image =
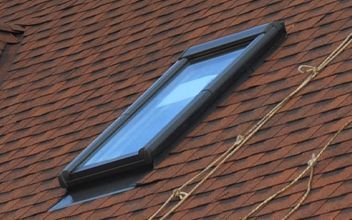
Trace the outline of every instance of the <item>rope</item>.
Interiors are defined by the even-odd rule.
[[[308,183],[306,191],[302,197],[296,205],[283,219],[284,220],[288,219],[301,205],[305,200],[308,196],[311,190],[313,177],[314,173],[314,161],[311,160],[315,157],[315,153],[314,155],[313,153],[312,158],[308,163],[309,166],[311,166],[310,170],[310,174]]]
[[[275,198],[279,195],[287,190],[296,183],[310,170],[310,174],[306,192],[305,193],[296,205],[283,219],[285,220],[293,214],[301,205],[305,200],[309,194],[311,190],[311,185],[313,177],[314,171],[314,166],[317,162],[317,161],[324,152],[331,144],[335,139],[352,121],[352,120],[350,120],[342,126],[329,140],[325,145],[320,151],[316,157],[313,153],[312,158],[308,161],[308,165],[295,179],[291,181],[291,183],[286,186],[272,195],[254,208],[251,212],[241,219],[245,220],[258,211]]]
[[[255,135],[257,131],[279,111],[288,101],[306,86],[309,82],[315,78],[318,73],[322,70],[337,56],[352,42],[352,32],[346,38],[321,64],[317,67],[312,66],[304,65],[299,66],[298,71],[302,73],[310,73],[301,84],[285,98],[280,102],[272,109],[260,120],[249,130],[243,135],[238,135],[235,142],[223,153],[216,159],[201,171],[174,191],[164,203],[153,215],[148,218],[148,220],[152,220],[168,205],[173,198],[178,198],[179,200],[173,207],[160,218],[162,220],[166,219],[170,215],[185,201],[191,196],[193,192],[199,188],[212,174],[216,172],[221,165],[230,157],[238,151],[251,137]],[[195,182],[195,180],[201,177],[204,176],[200,180],[188,193],[183,191],[185,187],[186,187]]]

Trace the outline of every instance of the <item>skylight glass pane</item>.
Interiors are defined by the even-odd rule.
[[[243,48],[229,52],[196,62],[189,64],[182,70],[161,89],[120,128],[116,131],[94,152],[79,166],[81,167],[88,166],[128,155],[138,154],[136,153],[147,144],[175,118],[206,86],[220,75],[220,73],[234,61],[245,48]]]

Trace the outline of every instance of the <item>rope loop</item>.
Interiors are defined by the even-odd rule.
[[[179,189],[176,189],[175,191],[174,189],[173,196],[179,198],[181,200],[183,200],[187,195],[188,197],[188,193],[184,192]]]
[[[298,71],[301,73],[312,73],[313,75],[314,78],[319,72],[321,70],[317,67],[309,65],[301,65],[298,67]]]
[[[236,138],[235,145],[237,145],[241,144],[244,139],[244,136],[240,135],[239,134]]]

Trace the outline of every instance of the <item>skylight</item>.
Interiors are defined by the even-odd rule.
[[[208,85],[219,78],[224,69],[234,62],[244,49],[243,47],[229,52],[190,63],[185,67],[161,89],[144,105],[119,129],[112,134],[103,144],[84,161],[80,164],[80,168],[88,167],[98,163],[115,159],[121,157],[125,157],[129,155],[137,155],[139,150],[145,146],[155,138],[166,126],[170,125],[179,113],[184,111],[201,91]]]
[[[72,198],[78,198],[83,201],[93,195],[105,194],[109,192],[120,191],[127,187],[132,187],[134,182],[149,168],[153,167],[154,162],[159,153],[171,146],[193,125],[208,108],[218,98],[230,87],[239,83],[238,79],[244,80],[253,69],[262,62],[264,56],[274,49],[284,37],[286,32],[283,23],[277,22],[263,25],[238,33],[226,36],[216,40],[194,46],[184,51],[180,58],[139,98],[65,168],[59,176],[60,184],[72,192]],[[111,184],[107,187],[107,178]]]

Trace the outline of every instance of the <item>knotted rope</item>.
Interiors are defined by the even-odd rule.
[[[296,205],[283,219],[284,220],[288,219],[301,205],[305,200],[308,196],[311,190],[311,185],[313,177],[314,171],[314,166],[319,158],[332,142],[336,138],[352,121],[350,120],[342,126],[326,144],[322,149],[316,157],[313,153],[312,158],[308,161],[308,165],[305,170],[302,171],[291,183],[280,190],[265,200],[254,208],[250,213],[245,216],[242,220],[246,220],[247,219],[256,212],[262,208],[268,203],[276,197],[287,190],[299,180],[310,170],[310,174],[306,191],[302,197]],[[345,38],[345,39],[318,67],[316,67],[307,65],[303,65],[299,66],[298,71],[302,73],[307,72],[312,72],[316,75],[323,69],[350,44],[352,43],[352,33]]]
[[[352,121],[352,120],[350,120],[344,124],[329,140],[325,145],[320,151],[316,157],[314,153],[309,161],[307,166],[295,179],[291,181],[291,183],[284,187],[258,205],[248,214],[244,217],[243,216],[242,220],[245,220],[265,206],[267,204],[276,197],[287,190],[296,183],[310,170],[310,174],[309,179],[307,186],[306,192],[305,193],[296,205],[283,219],[285,220],[290,216],[297,210],[307,197],[311,190],[311,185],[313,177],[314,171],[314,166],[317,162],[317,161],[324,152],[331,144],[335,139]]]
[[[279,111],[289,100],[305,87],[308,83],[314,79],[319,72],[320,72],[337,56],[352,42],[352,32],[345,39],[318,67],[303,65],[299,66],[298,71],[302,73],[308,73],[309,75],[305,79],[299,86],[280,102],[272,109],[250,129],[243,135],[238,135],[235,142],[223,153],[216,159],[201,171],[174,191],[164,203],[153,215],[148,218],[148,220],[151,220],[159,214],[170,202],[174,198],[178,198],[179,200],[175,205],[160,218],[161,220],[165,219],[170,215],[191,196],[193,192],[199,188],[213,173],[215,173],[222,164],[242,147],[249,139],[255,135],[257,131]],[[189,192],[185,192],[184,188],[195,182],[199,177],[200,181],[196,185],[191,188]],[[244,219],[248,218],[248,217],[255,212],[255,211],[248,214]],[[259,210],[263,205],[257,209]],[[311,168],[314,164],[313,162]],[[310,175],[313,176],[313,173]]]

